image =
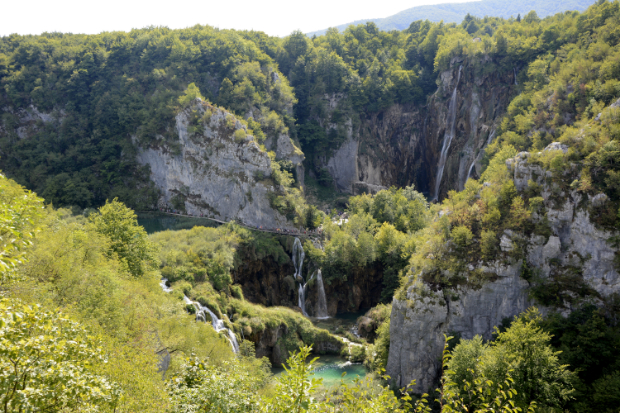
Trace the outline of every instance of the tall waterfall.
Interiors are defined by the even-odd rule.
[[[478,157],[474,157],[472,163],[469,168],[467,176],[465,182],[471,178],[471,175],[477,159],[483,155],[481,153]],[[494,129],[489,135],[488,140],[487,138],[486,145],[488,146],[492,141],[494,137],[496,131]]]
[[[186,304],[192,304],[196,309],[196,320],[201,321],[206,323],[207,319],[206,314],[210,316],[212,325],[215,331],[219,333],[220,331],[225,330],[227,334],[227,338],[230,343],[234,353],[239,353],[239,347],[238,342],[234,333],[224,325],[223,321],[218,318],[209,308],[200,304],[200,303],[191,301],[187,296],[184,296],[184,300]]]
[[[295,270],[294,279],[299,283],[298,294],[298,304],[304,316],[308,316],[306,309],[305,296],[306,296],[307,286],[315,277],[317,277],[318,293],[318,299],[317,318],[329,318],[327,314],[327,308],[326,299],[322,277],[320,269],[313,273],[308,280],[305,281],[302,275],[302,271],[303,261],[305,257],[305,253],[298,237],[294,239],[292,259]]]
[[[319,269],[317,273],[318,296],[318,300],[317,313],[316,317],[320,319],[325,319],[329,318],[327,311],[327,307],[326,298],[324,287],[321,270]]]
[[[309,283],[313,280],[316,275],[316,271],[315,273],[313,273],[311,277],[304,283],[303,278],[300,277],[301,279],[298,292],[298,305],[301,309],[304,316],[308,316],[305,306],[305,295],[308,283]]]
[[[468,174],[465,182],[470,179],[471,175],[472,172],[475,165],[476,160],[475,157],[468,171]]]
[[[462,66],[459,67],[457,81],[449,104],[448,113],[448,120],[450,127],[446,129],[444,136],[442,148],[438,165],[438,168],[435,185],[435,193],[433,199],[438,201],[440,186],[447,157],[450,146],[455,134],[456,120],[457,91],[461,76]]]
[[[513,66],[514,80],[514,84],[517,85],[518,85],[517,78],[516,70]]]
[[[299,282],[303,283],[302,273],[302,269],[303,263],[305,257],[305,253],[301,244],[300,238],[295,238],[293,246],[293,254],[292,259],[295,270],[294,279]]]

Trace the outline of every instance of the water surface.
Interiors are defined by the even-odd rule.
[[[312,378],[319,378],[323,379],[323,386],[330,387],[340,384],[341,380],[348,384],[358,377],[362,379],[366,376],[367,372],[366,368],[360,363],[351,363],[338,356],[332,355],[319,356],[319,358],[314,364],[314,373]],[[276,377],[284,372],[284,368],[273,368],[272,371]],[[314,358],[318,356],[312,356],[308,358],[308,362]],[[346,376],[342,378],[342,372],[346,372]]]

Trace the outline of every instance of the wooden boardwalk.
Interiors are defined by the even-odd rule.
[[[203,219],[223,224],[234,223],[237,225],[250,230],[289,236],[309,238],[321,238],[322,234],[316,232],[314,233],[303,233],[297,230],[287,230],[285,229],[279,230],[272,228],[262,228],[255,226],[251,226],[238,222],[234,220],[228,221],[219,220],[214,218],[202,216],[188,215],[157,210],[159,211],[138,211],[144,213],[156,213],[186,218]]]

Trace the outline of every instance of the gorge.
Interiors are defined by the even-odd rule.
[[[540,19],[536,12],[510,19],[467,16],[461,25],[415,21],[406,30],[384,32],[371,22],[311,38],[297,31],[282,39],[259,32],[226,30],[201,25],[179,30],[157,27],[93,35],[53,34],[0,37],[0,169],[0,277],[0,372],[19,362],[6,357],[35,347],[14,343],[45,340],[44,357],[82,378],[85,402],[67,402],[66,411],[97,409],[104,411],[209,411],[284,411],[298,401],[306,411],[449,411],[426,402],[438,397],[443,405],[484,412],[487,404],[545,411],[612,412],[620,402],[620,328],[620,35],[620,2],[601,0],[582,13],[568,11]],[[312,356],[328,356],[330,368],[364,372],[363,380],[320,387],[310,380]],[[34,378],[46,375],[45,367],[22,365]],[[36,394],[42,379],[23,392]]]

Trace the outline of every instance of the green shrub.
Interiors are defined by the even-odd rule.
[[[465,226],[458,226],[453,228],[451,232],[451,236],[454,242],[459,249],[464,250],[469,247],[473,239],[473,234],[470,229]]]
[[[361,345],[357,346],[352,345],[351,347],[350,345],[350,351],[349,358],[351,362],[364,362],[366,357],[365,348],[365,347]]]
[[[243,129],[237,129],[234,133],[234,138],[235,142],[240,143],[244,141],[247,137],[247,134],[245,130]]]
[[[231,294],[234,297],[241,300],[245,300],[244,299],[242,288],[240,285],[232,285],[228,288],[230,288]]]
[[[497,249],[497,245],[498,245],[496,233],[493,231],[488,230],[484,230],[481,234],[481,248],[482,258],[488,261],[494,259]]]

